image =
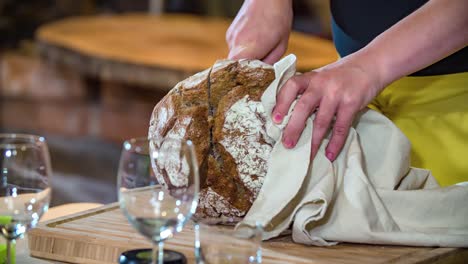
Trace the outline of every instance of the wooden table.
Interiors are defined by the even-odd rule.
[[[118,255],[124,250],[151,246],[146,240],[134,231],[122,214],[117,204],[112,204],[80,213],[45,222],[29,233],[29,245],[31,254],[36,257],[46,258],[73,263],[115,263]],[[435,248],[367,245],[357,244],[342,244],[331,247],[310,247],[291,243],[290,237],[283,237],[264,242],[262,246],[264,263],[359,263],[468,263],[468,249],[448,248]],[[189,225],[185,230],[166,242],[166,247],[183,252],[189,258],[189,263],[193,263],[193,254],[194,236],[193,231]]]
[[[226,57],[228,52],[224,34],[230,23],[228,19],[202,17],[176,14],[159,16],[138,13],[133,14],[90,16],[69,18],[42,25],[36,32],[36,40],[41,60],[6,55],[3,59],[3,74],[8,75],[0,85],[12,91],[3,96],[0,88],[0,127],[43,134],[55,134],[67,137],[93,137],[119,143],[128,138],[146,135],[152,110],[155,104],[178,82],[195,73],[210,67],[215,61]],[[294,52],[298,57],[298,70],[303,71],[310,70],[327,64],[337,59],[337,54],[331,41],[293,31],[288,52]],[[24,93],[18,93],[18,83],[21,87]]]
[[[215,61],[227,57],[228,49],[225,40],[225,33],[231,21],[227,19],[203,17],[177,14],[173,15],[124,14],[125,15],[79,17],[66,19],[41,26],[37,32],[37,39],[41,54],[51,61],[65,64],[84,73],[96,76],[102,79],[146,86],[167,91],[180,81],[190,75],[210,67]],[[297,65],[299,71],[311,70],[327,64],[337,59],[337,54],[331,41],[299,33],[294,31],[290,37],[288,53],[295,53],[299,59]]]

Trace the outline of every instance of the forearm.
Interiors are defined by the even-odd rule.
[[[431,0],[413,13],[405,18],[377,37],[364,48],[355,54],[356,59],[363,61],[367,66],[379,76],[379,80],[382,88],[394,81],[400,78],[417,71],[430,65],[466,46],[468,42],[468,1],[464,0]]]

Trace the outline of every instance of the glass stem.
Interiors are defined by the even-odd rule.
[[[159,249],[158,244],[154,243],[153,244],[152,255],[151,259],[151,263],[153,264],[157,264],[158,262],[158,253]]]
[[[159,242],[158,259],[158,264],[163,264],[164,262],[164,242],[162,241]]]
[[[10,264],[12,263],[11,259],[12,261],[11,250],[11,245],[13,241],[14,240],[6,239],[6,264]]]
[[[162,241],[157,242],[159,243],[155,243],[153,244],[152,255],[152,264],[163,264],[164,262],[164,242]]]

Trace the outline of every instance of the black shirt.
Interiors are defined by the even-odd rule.
[[[332,23],[333,36],[336,48],[342,57],[354,52],[365,46],[377,36],[408,15],[426,3],[429,0],[331,0],[331,8],[333,20]],[[417,76],[436,75],[463,72],[468,72],[468,46],[457,52],[411,75]]]

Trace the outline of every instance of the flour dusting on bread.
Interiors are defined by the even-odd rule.
[[[183,87],[186,89],[191,89],[195,88],[207,79],[208,74],[210,70],[211,69],[207,69],[192,76],[183,81]]]
[[[265,130],[262,120],[267,120],[261,102],[250,100],[248,94],[235,103],[225,114],[225,120],[223,128],[224,136],[221,143],[234,159],[237,165],[237,169],[240,177],[245,186],[254,194],[254,200],[262,185],[267,169],[267,161],[273,146],[262,140]]]
[[[215,192],[212,188],[208,187],[208,188],[201,190],[199,196],[200,196],[199,209],[203,211],[206,217],[215,217],[217,218],[221,216],[230,217],[240,217],[245,215],[246,211],[241,211],[237,209],[232,207],[232,206],[227,199]]]
[[[173,150],[181,148],[180,139],[185,137],[187,128],[191,121],[191,117],[186,117],[178,121],[170,132],[166,135],[166,139],[162,143],[159,155],[157,159],[156,158],[156,163],[160,169],[164,169],[169,180],[171,185],[175,187],[180,187],[187,186],[188,182],[186,181],[188,180],[189,168],[187,162],[184,157],[181,158],[178,151]]]

